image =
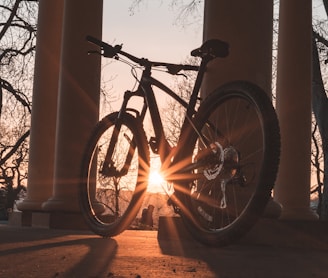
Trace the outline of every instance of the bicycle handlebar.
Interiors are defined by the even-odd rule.
[[[150,61],[147,59],[143,58],[139,58],[135,56],[121,50],[122,49],[122,45],[117,45],[113,46],[102,41],[94,37],[88,35],[86,38],[87,41],[92,43],[100,47],[102,51],[100,54],[101,55],[108,58],[114,58],[119,54],[120,54],[126,57],[132,61],[142,66],[147,67],[145,66],[154,67],[166,67],[169,73],[173,75],[177,74],[182,70],[194,71],[198,71],[199,70],[199,66],[192,65],[176,64],[162,62],[158,62]]]

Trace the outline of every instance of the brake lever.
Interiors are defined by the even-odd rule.
[[[188,79],[188,76],[182,73],[177,73],[179,74],[174,74],[178,76],[182,76],[187,79]]]
[[[182,76],[186,78],[187,80],[188,78],[185,74],[181,73],[179,73],[170,69],[169,68],[166,72],[172,75],[178,76]]]

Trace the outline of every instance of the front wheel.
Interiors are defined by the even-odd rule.
[[[280,136],[278,122],[272,103],[265,93],[259,87],[243,81],[230,83],[219,88],[206,98],[200,107],[194,121],[197,132],[190,132],[194,135],[189,137],[188,143],[182,152],[184,157],[188,157],[190,162],[189,170],[190,180],[185,185],[185,200],[186,206],[191,216],[182,215],[192,234],[203,243],[214,246],[220,246],[228,244],[241,237],[253,226],[264,210],[271,194],[278,169],[280,150]]]
[[[136,216],[140,209],[145,191],[147,187],[147,180],[149,165],[149,152],[145,133],[139,121],[129,114],[124,114],[119,125],[115,125],[117,121],[118,113],[112,113],[100,121],[97,125],[89,141],[84,154],[81,172],[81,180],[79,190],[79,197],[81,210],[85,220],[90,229],[97,234],[106,237],[114,236],[125,230],[129,226]]]

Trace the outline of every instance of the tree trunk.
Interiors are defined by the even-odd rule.
[[[324,220],[328,220],[328,101],[323,82],[321,73],[319,55],[315,39],[313,36],[313,57],[312,61],[313,65],[313,71],[312,94],[312,100],[313,110],[318,126],[322,141],[322,146],[324,158],[324,182],[322,198],[322,206],[320,212],[320,218]]]

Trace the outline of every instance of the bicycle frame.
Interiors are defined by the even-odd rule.
[[[88,41],[100,47],[100,51],[90,51],[104,57],[119,60],[143,71],[138,81],[137,90],[126,91],[120,110],[105,116],[96,126],[85,149],[81,170],[81,183],[79,187],[79,198],[84,218],[91,229],[102,237],[115,236],[128,228],[140,211],[147,189],[152,152],[162,161],[160,171],[169,186],[163,189],[169,197],[169,202],[181,217],[195,239],[212,246],[220,246],[225,245],[239,238],[252,227],[263,211],[271,194],[278,168],[280,147],[279,124],[271,101],[260,87],[246,81],[232,81],[217,88],[199,103],[200,90],[208,61],[218,58],[225,58],[229,53],[229,44],[216,39],[206,41],[198,48],[191,51],[191,56],[202,58],[200,66],[186,65],[152,61],[122,51],[122,45],[112,46],[93,37],[87,37]],[[157,90],[163,92],[183,107],[182,124],[175,128],[180,134],[178,140],[172,144],[157,103]],[[160,68],[173,75],[178,75],[181,71],[192,70],[198,72],[192,91],[186,101],[160,81],[153,77],[151,71]],[[153,131],[147,136],[143,126],[149,111]],[[131,103],[135,96],[143,99],[140,105],[136,106]]]
[[[161,159],[162,165],[170,161],[174,154],[167,140],[166,140],[163,126],[152,85],[157,87],[173,98],[186,108],[186,114],[182,126],[179,140],[175,149],[179,150],[179,148],[189,133],[190,128],[200,136],[200,141],[204,139],[202,135],[197,130],[192,121],[192,117],[196,113],[195,109],[202,81],[206,68],[208,62],[218,57],[222,58],[227,56],[229,52],[229,45],[223,41],[217,40],[209,40],[203,44],[200,48],[194,49],[191,53],[192,56],[201,58],[201,63],[199,67],[190,65],[182,65],[158,62],[153,62],[143,58],[139,58],[122,50],[122,45],[112,46],[98,39],[91,36],[87,36],[88,41],[100,47],[102,51],[91,51],[87,53],[97,53],[104,57],[119,59],[118,54],[122,55],[144,68],[139,83],[138,89],[134,92],[128,91],[124,93],[124,100],[115,123],[115,127],[102,169],[103,174],[122,176],[125,171],[125,167],[118,173],[111,158],[113,152],[124,114],[127,111],[134,112],[139,119],[143,122],[146,112],[149,109],[155,137],[150,138],[148,143],[154,152],[159,154]],[[186,102],[161,82],[151,76],[151,68],[160,66],[166,67],[169,73],[174,75],[178,74],[180,70],[193,70],[197,71],[197,75],[193,90],[188,103]],[[133,96],[140,96],[144,98],[144,105],[140,112],[134,109],[127,109],[128,100]],[[126,166],[128,167],[132,156],[134,152],[132,145],[126,160]]]
[[[143,122],[148,108],[150,115],[155,137],[150,137],[149,144],[154,153],[159,154],[162,164],[166,168],[171,160],[175,153],[166,139],[162,121],[155,96],[155,92],[151,86],[155,86],[186,108],[186,112],[181,131],[180,137],[177,144],[177,149],[179,149],[180,144],[182,144],[183,131],[185,131],[189,128],[195,128],[192,123],[192,117],[196,112],[195,108],[203,77],[205,72],[207,61],[203,59],[199,68],[194,87],[190,97],[189,104],[185,101],[169,88],[161,82],[151,76],[151,65],[146,66],[142,74],[137,90],[133,92],[129,91],[125,91],[123,103],[119,111],[118,119],[115,124],[115,130],[119,131],[121,124],[122,118],[127,111],[135,113],[138,118]],[[144,100],[143,106],[140,111],[133,109],[127,108],[129,100],[135,96],[142,97]],[[112,164],[111,157],[117,137],[118,132],[114,132],[107,154],[103,168]],[[124,169],[128,169],[131,158],[134,153],[134,147],[131,144],[129,154],[126,159]],[[114,174],[110,167],[106,170],[102,169],[102,173],[107,173]],[[121,171],[120,175],[124,175],[125,173]]]

